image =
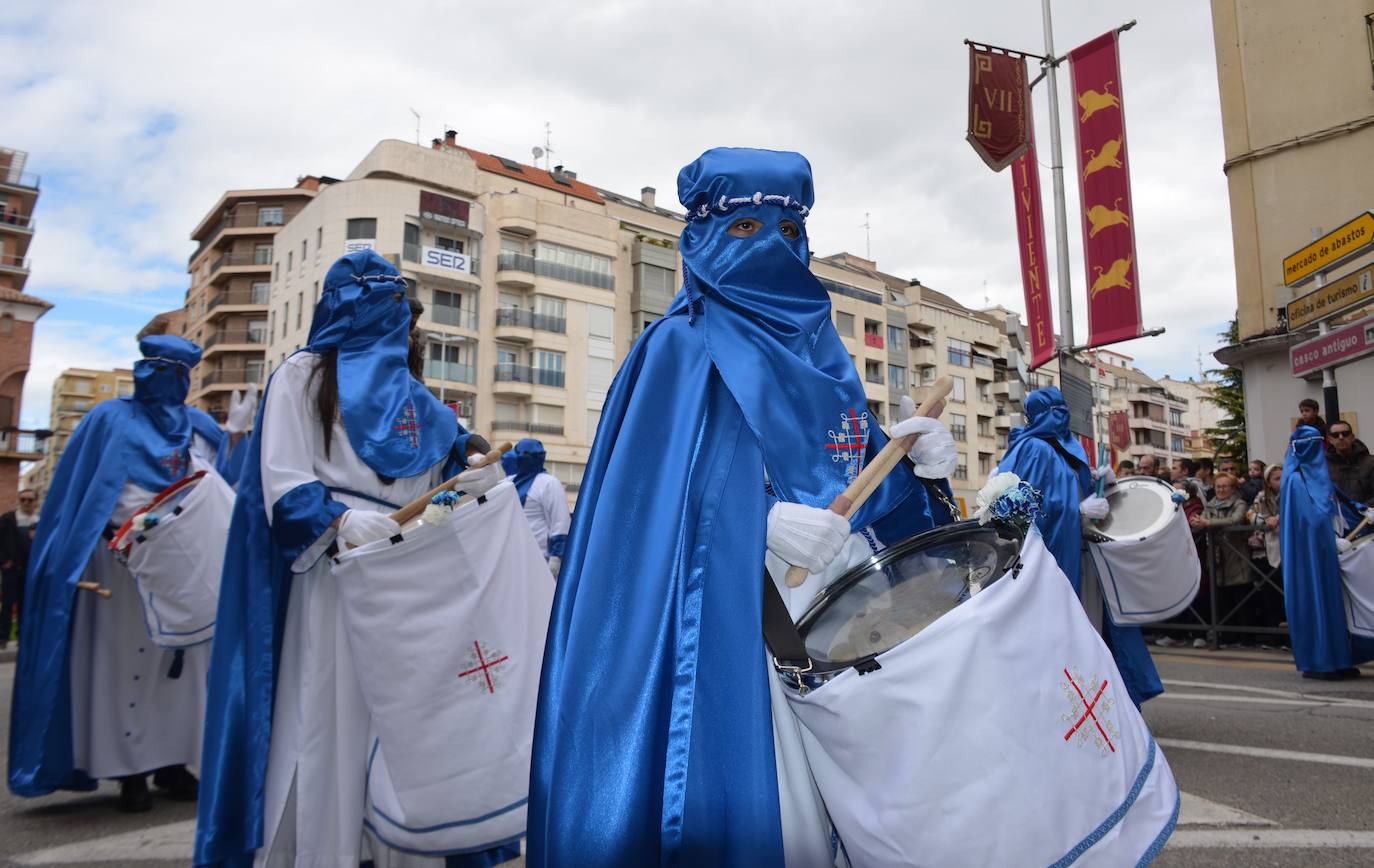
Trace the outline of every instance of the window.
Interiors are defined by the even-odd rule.
[[[968,477],[967,457],[963,453],[959,453],[958,456],[956,468],[953,474],[953,479],[957,480],[966,481]]]
[[[1184,452],[1185,450],[1184,437],[1181,435],[1171,435],[1171,450],[1174,452]]]
[[[86,395],[91,394],[91,381],[84,379],[71,380],[71,391],[77,394]]]
[[[112,391],[112,386],[107,383],[102,383],[99,387],[99,392],[103,394],[108,393]]]
[[[302,326],[303,306],[303,292],[298,292],[297,306],[295,322],[295,327],[298,331]]]
[[[318,262],[323,245],[322,242],[322,236],[323,232],[322,227],[317,227],[316,240],[316,261]]]
[[[948,354],[948,360],[950,364],[963,367],[972,367],[972,352],[971,343],[951,338],[947,340]]]
[[[376,239],[376,218],[352,218],[347,220],[346,233],[346,238],[350,240],[357,239]]]
[[[646,263],[641,263],[638,267],[640,271],[640,287],[642,291],[661,296],[665,295],[670,296],[675,292],[675,270]]]
[[[996,448],[999,450],[1004,450],[1008,448],[1008,441],[1009,443],[1008,435],[1000,433],[996,435]]]
[[[250,303],[257,305],[265,305],[269,303],[270,287],[270,283],[266,281],[256,281],[251,284],[250,293]]]
[[[424,372],[426,377],[456,382],[475,383],[475,352],[471,345],[464,343],[453,343],[443,344],[436,342],[429,342]],[[502,417],[498,404],[497,418],[517,418],[514,416]]]
[[[951,414],[950,432],[956,442],[967,442],[967,437],[966,416],[962,414]]]
[[[564,299],[546,296],[538,295],[534,297],[534,311],[547,317],[562,320],[566,319],[566,304]]]
[[[497,347],[497,361],[498,365],[507,366],[513,366],[519,364],[519,357],[518,350],[508,347]]]
[[[288,251],[287,261],[286,268],[288,272],[292,269],[293,265],[293,251]]]
[[[991,437],[993,433],[991,427],[991,420],[987,417],[979,416],[977,423],[977,432],[980,437]]]
[[[984,477],[988,476],[991,470],[991,456],[987,454],[979,454],[979,474]]]
[[[865,380],[870,383],[879,384],[883,384],[883,378],[882,363],[865,359]]]
[[[613,338],[614,312],[612,308],[600,305],[589,304],[587,308],[588,314],[588,337],[609,339]]]
[[[887,340],[890,347],[898,347],[902,346],[905,339],[904,329],[898,326],[889,324],[887,328]]]
[[[435,241],[435,245],[438,249],[461,253],[465,251],[464,243],[462,240],[441,236],[436,236]]]
[[[889,364],[888,367],[888,381],[891,388],[901,391],[905,391],[907,387],[906,376],[906,370],[902,366]]]
[[[411,223],[405,223],[403,231],[403,260],[420,262],[421,254],[421,231],[419,226]]]
[[[1184,425],[1183,414],[1181,410],[1170,408],[1170,424],[1175,427],[1181,427]]]
[[[965,378],[956,376],[951,378],[953,386],[950,396],[950,401],[954,402],[963,403],[966,401],[966,395]]]
[[[301,242],[301,258],[300,262],[303,269],[307,260],[308,240],[304,239]]]
[[[589,409],[587,412],[587,431],[588,435],[594,435],[598,429],[601,416],[601,411],[598,409]]]
[[[854,330],[855,320],[854,315],[840,311],[836,311],[836,330],[841,336],[854,337]]]
[[[249,320],[247,324],[247,334],[249,343],[267,343],[270,337],[267,331],[267,321],[258,319],[259,320]]]
[[[989,381],[978,381],[978,396],[980,401],[990,403],[993,401],[992,388],[992,383]]]
[[[289,299],[284,302],[282,320],[282,336],[285,337],[288,327],[290,308],[290,304]]]
[[[545,350],[536,350],[534,354],[535,363],[534,378],[535,384],[557,387],[564,387],[564,354],[561,352]]]
[[[270,312],[270,317],[269,332],[272,336],[276,334],[276,311]]]
[[[263,377],[265,362],[261,359],[250,359],[245,362],[245,382],[260,383],[265,379]]]
[[[585,468],[584,464],[557,462],[550,461],[546,464],[548,472],[561,482],[567,491],[572,492],[579,490]],[[590,434],[592,429],[588,429]]]
[[[922,385],[931,385],[936,381],[937,377],[936,369],[932,366],[921,367],[920,376],[920,381]]]
[[[611,259],[605,256],[545,242],[540,242],[536,245],[535,260],[535,273],[557,279],[605,289],[614,289],[614,281],[611,271]]]
[[[255,246],[254,253],[254,265],[267,265],[272,264],[273,254],[273,246],[269,244],[265,245],[260,244]]]
[[[280,226],[284,224],[284,211],[282,207],[259,207],[258,212],[258,226]]]
[[[430,319],[437,324],[462,327],[472,329],[476,328],[476,313],[465,309],[463,305],[463,296],[459,293],[435,289],[432,293],[432,303],[429,309]]]

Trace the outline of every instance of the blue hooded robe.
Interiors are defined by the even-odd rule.
[[[782,866],[783,855],[766,658],[761,629],[768,479],[779,498],[819,507],[827,506],[887,438],[867,418],[863,386],[832,324],[828,293],[810,272],[804,220],[814,199],[810,166],[799,153],[715,148],[679,173],[679,198],[690,214],[681,239],[685,285],[665,316],[651,324],[633,346],[610,389],[582,485],[555,598],[542,675],[532,761],[527,858],[529,866]],[[900,471],[888,477],[852,522],[891,543],[948,519],[944,507],[932,507],[918,478]],[[743,219],[755,232],[742,239],[726,233]]]
[[[79,423],[59,461],[38,524],[28,568],[20,644],[11,713],[8,780],[11,791],[19,796],[40,796],[58,789],[91,790],[97,784],[73,764],[70,663],[71,629],[77,584],[90,561],[128,481],[155,494],[189,472],[191,440],[196,433],[221,453],[224,435],[210,416],[184,404],[190,385],[189,370],[200,361],[201,349],[193,343],[177,336],[160,335],[143,338],[139,347],[145,357],[134,364],[135,390],[132,396],[98,402]]]
[[[264,835],[264,795],[278,664],[292,579],[291,564],[314,543],[347,508],[318,480],[292,489],[275,503],[270,523],[265,509],[261,473],[262,416],[271,382],[269,378],[243,460],[225,560],[210,672],[194,860],[195,865],[250,866]],[[407,359],[411,314],[397,268],[369,249],[342,257],[328,271],[304,353],[337,352],[338,411],[353,450],[378,474],[395,478],[415,476],[444,461],[446,477],[466,466],[467,433],[457,423],[456,416],[408,372]],[[477,854],[457,864],[486,864],[519,855],[512,849],[496,855]],[[393,422],[411,420],[403,432]]]
[[[1300,424],[1292,434],[1283,469],[1280,496],[1280,539],[1282,555],[1285,602],[1295,666],[1302,672],[1335,673],[1374,659],[1374,640],[1348,633],[1333,519],[1338,510],[1338,498],[1328,472],[1322,435],[1316,428]]]
[[[1095,492],[1090,465],[1082,446],[1069,430],[1069,410],[1060,389],[1049,387],[1033,391],[1024,402],[1027,426],[1011,431],[1008,450],[996,468],[1001,472],[1013,472],[1042,494],[1042,508],[1037,523],[1047,546],[1077,593],[1081,593],[1081,558],[1082,538],[1079,509],[1082,500]],[[1131,697],[1137,706],[1163,692],[1163,686],[1139,627],[1117,626],[1107,614],[1103,620],[1103,637],[1113,655]]]
[[[534,480],[539,474],[546,472],[544,465],[546,453],[541,441],[533,438],[526,438],[519,441],[510,452],[504,453],[502,457],[504,469],[507,456],[511,458],[508,474],[513,476],[513,482],[523,505]]]

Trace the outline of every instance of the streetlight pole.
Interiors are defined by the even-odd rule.
[[[1051,166],[1054,196],[1058,287],[1062,347],[1066,348],[1075,346],[1067,230],[1067,222],[1057,83],[1057,57],[1054,50],[1051,11],[1051,0],[1042,0],[1043,22],[1045,45],[1045,69],[1048,83],[1051,149]]]

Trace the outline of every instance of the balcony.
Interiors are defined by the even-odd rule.
[[[248,289],[233,289],[219,293],[209,299],[206,307],[208,316],[222,306],[228,306],[214,315],[222,315],[235,312],[245,312],[244,308],[254,312],[268,305],[270,293],[265,286],[258,290]]]
[[[931,345],[911,345],[909,355],[911,366],[914,368],[934,367],[937,363],[936,348]]]
[[[532,255],[507,251],[503,251],[498,254],[496,280],[498,284],[524,288],[533,288],[535,284],[533,276],[536,270],[535,259]]]
[[[263,379],[261,369],[251,368],[244,369],[236,368],[229,368],[205,372],[200,378],[198,386],[199,390],[218,389],[222,390],[241,389],[249,383],[261,383]]]
[[[45,430],[37,431],[11,428],[0,431],[0,459],[27,461],[37,461],[42,459],[47,450],[47,440],[53,432]]]
[[[562,436],[564,432],[564,425],[560,424],[544,423],[527,421],[496,419],[493,423],[493,431],[519,432],[557,436]]]
[[[874,332],[864,332],[864,344],[868,347],[878,349],[885,349],[885,341],[882,335]]]
[[[566,334],[566,322],[564,318],[517,308],[502,308],[496,312],[496,338],[526,341],[532,341],[536,330],[560,334]]]
[[[27,190],[39,190],[41,176],[35,173],[16,171],[11,169],[0,170],[0,186],[5,186]]]
[[[471,365],[434,359],[426,359],[424,369],[425,378],[448,382],[472,384],[476,384],[476,368]]]
[[[1022,400],[1024,396],[1024,385],[1018,380],[1000,380],[993,383],[993,394],[1000,398],[1016,401]]]
[[[34,227],[34,221],[31,215],[25,215],[10,211],[0,211],[0,230],[14,231],[23,234],[32,234]]]
[[[498,383],[522,383],[563,388],[565,383],[565,371],[534,367],[529,365],[510,363],[498,363],[495,367],[494,380]]]
[[[477,310],[436,303],[428,306],[426,311],[431,322],[437,325],[445,325],[469,330],[474,332],[479,330],[479,315]]]
[[[256,209],[239,214],[235,213],[226,213],[199,245],[196,250],[189,258],[188,263],[195,260],[204,251],[217,243],[226,229],[254,229],[258,232],[236,233],[240,235],[249,235],[263,233],[274,233],[294,216],[296,211],[284,213],[281,222],[262,222]]]
[[[216,352],[251,350],[264,346],[267,342],[267,336],[265,330],[239,330],[225,329],[211,334],[204,340],[203,349],[208,357],[212,349]]]
[[[9,254],[0,254],[0,271],[28,275],[30,268],[30,262],[28,258]]]
[[[230,253],[222,254],[211,262],[209,282],[213,283],[222,276],[228,276],[234,273],[243,273],[239,271],[227,272],[226,269],[247,269],[264,272],[271,271],[271,257],[254,253]]]

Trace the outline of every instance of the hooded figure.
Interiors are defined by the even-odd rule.
[[[1314,427],[1300,424],[1292,434],[1282,473],[1280,496],[1280,531],[1285,599],[1291,641],[1296,667],[1310,677],[1349,677],[1359,663],[1374,659],[1374,640],[1352,635],[1348,632],[1334,522],[1338,514],[1338,497],[1329,477],[1321,433]]]
[[[1033,391],[1024,401],[1027,425],[1010,432],[1009,449],[997,466],[998,471],[1014,473],[1041,493],[1042,505],[1037,524],[1049,549],[1077,592],[1083,597],[1081,573],[1082,543],[1080,505],[1091,508],[1103,499],[1094,497],[1094,475],[1082,445],[1069,430],[1069,409],[1061,391],[1053,386]],[[1114,625],[1103,611],[1103,637],[1111,651],[1131,696],[1137,706],[1164,690],[1139,628]]]
[[[529,865],[642,865],[781,866],[786,855],[770,693],[771,672],[761,635],[765,545],[776,552],[793,543],[792,561],[818,572],[849,540],[850,524],[825,508],[887,439],[869,423],[863,386],[833,326],[828,292],[811,273],[804,222],[814,199],[810,166],[799,153],[715,148],[682,170],[677,183],[688,221],[681,238],[685,284],[668,311],[636,340],[609,393],[581,488],[556,595],[542,674],[532,765],[527,859]],[[911,472],[890,475],[852,522],[886,542],[897,541],[948,518]],[[778,499],[765,493],[765,475]]]
[[[398,855],[362,830],[369,720],[342,625],[328,553],[342,543],[359,545],[400,532],[387,513],[416,498],[466,464],[470,438],[450,411],[412,376],[408,362],[412,315],[398,270],[369,249],[344,256],[329,269],[305,349],[287,358],[271,375],[247,444],[224,567],[209,687],[203,771],[205,795],[200,801],[194,861],[198,865],[247,866],[261,847],[268,865],[357,865],[369,856],[379,866],[393,864]],[[479,494],[502,479],[498,467],[470,472],[485,475],[466,488]],[[489,854],[474,854],[475,864],[488,864]]]
[[[195,797],[195,779],[181,766],[198,761],[208,646],[196,646],[181,652],[162,652],[148,637],[135,580],[106,544],[106,530],[118,527],[159,492],[200,465],[213,466],[224,436],[210,416],[186,405],[190,369],[200,361],[201,348],[181,337],[161,335],[139,341],[144,358],[134,364],[135,389],[133,396],[99,402],[78,424],[57,466],[31,550],[10,733],[9,786],[19,796],[39,796],[59,789],[94,790],[98,778],[121,779],[121,809],[135,811],[151,808],[144,775],[159,769],[155,783],[185,798]],[[93,581],[111,590],[108,600],[77,590],[77,581]]]
[[[519,441],[512,451],[503,454],[503,469],[509,456],[512,460],[507,473],[511,476],[523,506],[526,518],[554,577],[558,577],[571,519],[567,503],[567,494],[561,482],[544,468],[546,454],[542,443],[538,439],[527,438]]]

